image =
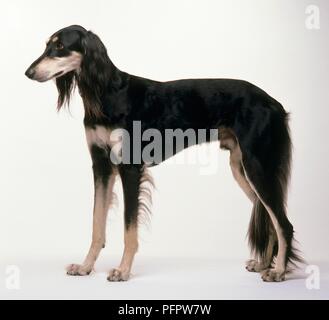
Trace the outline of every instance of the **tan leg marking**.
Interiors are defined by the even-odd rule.
[[[107,213],[112,202],[113,198],[113,188],[115,180],[115,173],[110,178],[107,186],[105,188],[101,182],[95,186],[95,197],[94,202],[93,223],[92,242],[88,253],[82,265],[75,264],[69,265],[66,272],[70,275],[88,275],[92,270],[94,266],[96,260],[101,250],[105,244],[105,234]]]
[[[232,130],[222,127],[219,130],[220,147],[224,149],[228,149],[230,152],[230,164],[233,176],[236,181],[241,188],[253,204],[256,198],[256,195],[250,185],[245,176],[242,165],[242,153],[238,142]]]
[[[121,262],[119,267],[111,270],[110,271],[107,279],[110,281],[125,281],[129,279],[131,269],[134,257],[138,249],[138,239],[137,224],[135,225],[131,225],[127,230],[125,227],[124,238],[124,251]]]
[[[278,242],[278,253],[276,258],[275,267],[272,269],[267,269],[262,272],[262,279],[269,282],[276,281],[283,281],[285,278],[286,265],[285,260],[286,258],[287,244],[283,234],[283,231],[278,222],[271,208],[263,203],[265,207],[269,213],[273,224],[277,234]]]
[[[256,194],[255,193],[252,189],[249,183],[245,177],[241,163],[242,159],[242,156],[240,148],[237,143],[235,149],[231,150],[230,157],[230,164],[233,176],[234,177],[238,184],[247,196],[252,203],[254,203],[256,198]]]

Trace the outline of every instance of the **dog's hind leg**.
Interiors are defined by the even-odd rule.
[[[272,233],[267,240],[263,241],[266,243],[267,241],[267,244],[262,255],[256,255],[255,259],[251,259],[246,262],[246,269],[251,272],[261,272],[264,270],[268,269],[271,265],[273,261],[273,256],[275,255],[277,243],[276,234]],[[254,226],[250,227],[253,228]]]
[[[257,130],[246,131],[240,134],[239,141],[243,156],[242,162],[246,178],[257,196],[258,200],[255,204],[254,210],[256,210],[253,223],[254,233],[249,239],[252,240],[257,252],[262,254],[266,251],[267,245],[272,242],[271,235],[274,234],[277,240],[277,252],[272,252],[276,257],[274,268],[267,268],[262,273],[262,279],[265,281],[281,281],[285,279],[286,269],[288,262],[301,260],[297,255],[292,245],[293,235],[293,227],[287,218],[285,205],[287,189],[290,171],[291,144],[290,140],[286,114],[274,106],[264,109],[264,119],[259,120],[258,127],[255,122],[253,128],[257,127]],[[257,236],[256,242],[252,237]]]
[[[253,208],[252,217],[250,223],[250,228],[249,233],[254,235],[253,238],[257,238],[257,232],[255,235],[254,229],[256,226],[255,215],[259,206],[260,202],[256,194],[250,184],[246,178],[242,164],[242,155],[240,147],[236,137],[231,129],[221,127],[219,130],[220,143],[220,147],[230,151],[230,165],[233,176],[236,181],[246,195],[253,204]],[[254,272],[259,272],[269,267],[272,263],[274,247],[275,243],[271,236],[271,240],[267,241],[265,245],[261,255],[256,255],[255,259],[251,259],[246,262],[246,270]],[[264,242],[264,239],[259,240]],[[252,242],[250,247],[253,247]]]
[[[149,178],[142,166],[128,165],[123,165],[119,167],[119,172],[121,177],[124,196],[124,250],[120,265],[109,272],[108,279],[110,281],[125,281],[129,279],[134,257],[138,249],[138,215],[143,211],[148,210],[148,207],[143,198],[145,194],[145,190],[142,184]]]
[[[252,203],[254,203],[257,197],[246,178],[244,174],[242,163],[242,154],[237,140],[234,134],[231,129],[221,127],[219,129],[220,149],[230,150],[230,165],[233,176],[236,181],[240,187]]]
[[[276,244],[276,237],[271,223],[265,226],[259,223],[263,220],[262,219],[266,220],[266,217],[258,217],[259,210],[262,205],[258,197],[255,192],[246,178],[242,164],[242,156],[240,148],[238,142],[234,148],[235,149],[230,150],[230,164],[233,175],[235,179],[241,188],[253,204],[252,217],[251,215],[249,230],[249,234],[254,236],[254,240],[258,242],[262,241],[259,247],[263,247],[262,254],[255,255],[255,259],[251,259],[246,262],[246,269],[251,272],[259,272],[270,267],[272,262]],[[262,228],[262,227],[269,228],[266,231],[269,236],[265,239],[257,239],[257,229]]]
[[[105,234],[107,213],[112,202],[113,198],[113,187],[116,174],[109,162],[106,149],[95,145],[92,145],[90,149],[93,165],[94,185],[95,191],[94,200],[93,223],[92,240],[89,251],[83,263],[81,264],[72,264],[67,267],[67,274],[72,275],[78,275],[82,276],[87,275],[91,272],[101,250],[105,245]]]
[[[264,184],[258,180],[260,176],[254,173],[254,171],[250,168],[250,164],[245,165],[247,176],[262,204],[265,208],[270,219],[267,224],[266,228],[269,230],[270,224],[273,225],[278,243],[278,251],[274,268],[270,268],[265,266],[264,270],[256,270],[258,271],[262,271],[262,279],[265,281],[282,281],[285,279],[286,267],[287,263],[291,256],[293,232],[293,228],[286,215],[283,200],[278,198],[278,194],[272,189],[271,193],[264,188]],[[272,241],[268,232],[268,231],[264,233],[264,243],[270,246]],[[252,262],[250,262],[248,266],[252,269]],[[265,183],[270,184],[274,182],[271,180]],[[246,164],[248,161],[244,161]]]

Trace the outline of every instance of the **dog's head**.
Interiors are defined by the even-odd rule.
[[[85,51],[83,38],[86,38],[87,32],[83,27],[77,26],[71,26],[60,30],[51,36],[47,42],[45,50],[41,56],[35,61],[32,64],[26,71],[25,75],[31,79],[41,82],[44,82],[54,78],[58,78],[72,71],[76,71],[80,69],[84,52]]]
[[[45,50],[41,56],[35,61],[31,65],[24,74],[29,78],[40,82],[44,82],[55,78],[59,95],[58,98],[58,110],[65,102],[69,103],[70,97],[78,79],[81,84],[81,92],[86,105],[94,105],[91,109],[87,107],[86,111],[95,113],[99,103],[99,99],[102,88],[106,82],[109,73],[106,67],[110,62],[105,47],[98,36],[82,27],[77,25],[73,25],[58,31],[51,36],[47,42]]]

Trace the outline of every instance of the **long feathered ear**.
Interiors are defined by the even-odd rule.
[[[66,104],[69,106],[71,96],[74,91],[76,84],[76,75],[75,71],[71,71],[61,77],[57,78],[56,79],[56,84],[58,92],[58,96],[57,107],[58,111],[60,110],[62,106]]]
[[[82,46],[84,50],[84,54],[79,77],[79,88],[85,107],[86,116],[97,119],[103,116],[101,100],[101,97],[108,83],[111,72],[110,67],[111,69],[112,64],[107,54],[107,51],[104,45],[99,38],[99,37],[90,31],[89,31],[82,37]]]

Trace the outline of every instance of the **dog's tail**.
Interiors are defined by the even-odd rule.
[[[274,240],[274,248],[272,256],[276,255],[278,246],[277,243],[277,238],[275,233],[274,228],[266,209],[260,200],[257,198],[254,203],[251,217],[249,225],[248,235],[249,245],[253,254],[258,258],[262,260],[266,257],[267,252],[270,243],[270,239]]]

